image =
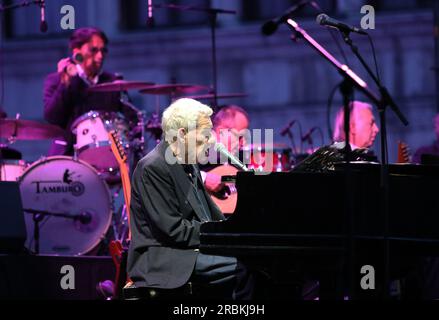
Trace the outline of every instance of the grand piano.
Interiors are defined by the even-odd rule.
[[[303,288],[307,281],[318,281],[320,285],[320,298],[342,299],[349,293],[350,298],[378,298],[387,295],[389,291],[384,289],[385,270],[389,270],[390,280],[415,278],[439,253],[439,166],[403,165],[388,165],[388,211],[383,211],[383,198],[380,186],[380,164],[352,163],[349,168],[349,180],[346,179],[346,165],[338,165],[333,171],[315,173],[303,172],[276,172],[265,175],[249,172],[238,172],[236,179],[238,199],[235,211],[228,219],[218,222],[206,222],[201,225],[200,251],[207,254],[236,256],[264,280],[267,287],[274,288],[270,295],[288,299],[291,288]],[[361,268],[364,264],[373,266],[376,281],[375,290],[365,290],[361,286]],[[432,281],[428,284],[416,283],[405,295],[419,296],[421,291],[434,290]],[[300,291],[294,298],[300,297]]]

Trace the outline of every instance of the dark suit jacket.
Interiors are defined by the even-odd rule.
[[[120,92],[89,92],[87,84],[78,76],[73,76],[70,83],[67,87],[62,83],[60,73],[52,73],[47,76],[44,83],[44,117],[49,123],[57,125],[66,130],[68,142],[69,144],[66,149],[53,146],[50,154],[73,154],[73,144],[75,139],[71,131],[71,125],[78,117],[92,110],[103,111],[121,112],[126,115],[131,111],[125,109],[123,105],[120,101]],[[99,77],[98,84],[113,81],[117,79],[116,75],[104,71]],[[131,118],[135,115],[130,114],[126,117]]]
[[[196,199],[195,190],[181,164],[168,164],[165,159],[165,154],[168,144],[162,141],[156,148],[138,162],[132,178],[131,209],[131,228],[132,236],[128,254],[128,276],[139,286],[146,286],[162,288],[176,288],[185,284],[193,272],[198,252],[194,250],[199,247],[200,241],[199,235],[201,222],[203,216],[202,209]],[[212,220],[217,221],[225,218],[202,186],[211,212]],[[202,184],[201,177],[198,171],[198,180]]]
[[[430,145],[426,146],[423,146],[417,149],[414,155],[413,154],[412,162],[421,164],[422,163],[421,159],[422,155],[432,155],[439,156],[439,140],[436,140],[435,142]]]

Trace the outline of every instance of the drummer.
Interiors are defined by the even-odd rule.
[[[77,118],[91,110],[102,111],[120,112],[130,120],[135,121],[135,113],[120,102],[120,92],[88,92],[87,89],[91,86],[116,80],[121,77],[103,70],[104,62],[108,53],[108,38],[102,30],[90,27],[76,29],[70,37],[69,47],[72,56],[61,59],[57,66],[57,72],[49,74],[46,78],[44,84],[44,117],[48,122],[59,126],[69,132],[72,124]],[[56,155],[60,154],[73,155],[73,150],[74,137],[70,132],[67,145],[54,143],[48,155]]]

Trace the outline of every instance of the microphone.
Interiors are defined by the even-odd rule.
[[[84,59],[83,55],[81,53],[78,53],[74,54],[74,55],[70,57],[70,60],[73,61],[71,62],[75,64],[79,63],[82,63]]]
[[[313,132],[319,127],[314,127],[312,128],[302,137],[301,138],[302,141],[308,141],[309,144],[312,144],[313,142],[312,137],[311,137]]]
[[[40,25],[40,31],[46,33],[48,29],[48,26],[45,17],[45,0],[41,0],[40,3],[41,16]]]
[[[264,35],[268,36],[273,34],[277,29],[280,24],[286,22],[289,17],[296,11],[300,9],[311,1],[307,0],[302,0],[302,1],[286,10],[284,14],[264,23],[262,27],[261,26],[261,31]]]
[[[323,13],[321,13],[316,17],[316,21],[318,24],[331,27],[336,28],[343,32],[353,32],[364,35],[367,35],[367,33],[361,29],[358,28],[344,23],[335,19],[334,19]]]
[[[290,121],[288,125],[282,129],[281,134],[281,136],[285,136],[288,132],[291,127],[293,126],[296,121],[295,119],[291,121]]]
[[[153,15],[153,7],[152,0],[148,0],[148,5],[147,18],[147,22],[146,20],[147,27],[151,27],[150,28],[154,27],[155,23],[155,21]]]
[[[240,169],[244,171],[250,171],[242,162],[227,150],[225,146],[221,143],[216,143],[214,146],[214,150],[222,154],[231,160],[232,164],[234,164]]]
[[[69,57],[70,62],[73,64],[75,64],[82,63],[84,59],[82,54],[81,53],[77,53]],[[66,65],[63,70],[63,72],[66,72],[68,66]]]

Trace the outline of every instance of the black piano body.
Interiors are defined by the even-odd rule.
[[[252,268],[267,274],[278,283],[299,277],[313,277],[326,283],[331,283],[328,290],[337,290],[340,295],[345,289],[345,284],[339,284],[340,277],[344,279],[347,272],[342,266],[346,265],[348,254],[353,252],[355,258],[356,288],[360,293],[361,266],[372,265],[376,271],[377,287],[370,295],[379,297],[383,291],[380,285],[384,273],[383,269],[386,245],[388,246],[392,279],[400,279],[416,269],[424,258],[439,255],[439,194],[439,167],[414,165],[389,165],[388,228],[386,233],[380,184],[380,165],[360,163],[350,165],[350,182],[348,191],[345,166],[340,166],[335,171],[325,173],[281,172],[264,175],[248,172],[238,172],[236,179],[236,187],[238,191],[238,200],[236,210],[226,221],[202,223],[200,251],[209,254],[236,256]],[[349,207],[347,196],[352,201]]]

